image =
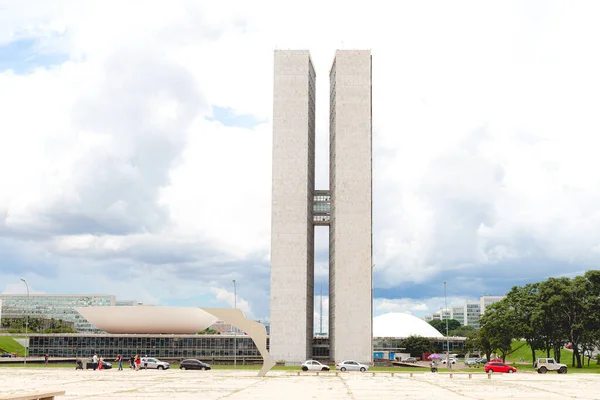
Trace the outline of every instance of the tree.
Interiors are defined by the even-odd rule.
[[[444,335],[446,334],[446,320],[443,320],[435,319],[431,321],[429,321],[430,326],[431,325],[441,333]],[[455,329],[456,329],[461,326],[461,324],[458,320],[452,319],[448,319],[448,331],[449,333]]]
[[[566,277],[556,278],[550,278],[543,283],[545,290],[546,300],[543,306],[546,310],[546,314],[554,314],[558,328],[566,338],[572,344],[573,352],[572,366],[576,366],[576,368],[582,368],[580,352],[580,344],[584,334],[588,317],[587,312],[595,312],[588,309],[588,289],[587,280],[583,277],[579,276],[572,279]],[[555,354],[557,343],[554,343]]]
[[[539,294],[539,286],[536,282],[535,284],[528,284],[523,287],[516,286],[511,289],[504,300],[507,304],[510,310],[512,310],[514,318],[514,334],[516,338],[524,338],[531,350],[532,354],[532,362],[534,363],[536,358],[535,351],[540,350],[544,348],[544,342],[540,333],[542,331],[540,321],[535,317],[540,313]]]
[[[433,346],[431,340],[421,336],[412,335],[402,341],[402,345],[411,356],[420,357],[424,353],[430,352],[433,350]]]
[[[506,359],[506,356],[511,349],[512,339],[516,336],[515,323],[516,320],[514,310],[511,309],[506,299],[493,304],[487,308],[480,321],[480,334],[489,341],[491,347],[501,352],[503,363]]]
[[[469,326],[461,326],[451,331],[450,332],[450,336],[461,337],[467,337],[472,333],[476,331],[475,327]]]
[[[494,349],[492,347],[488,338],[484,335],[480,329],[470,333],[465,341],[464,345],[464,349],[469,352],[473,352],[475,350],[479,350],[479,354],[484,354],[487,360],[491,360],[491,354]]]
[[[215,330],[210,328],[206,328],[205,330],[198,332],[198,334],[202,335],[206,334],[207,335],[215,335],[219,333]]]

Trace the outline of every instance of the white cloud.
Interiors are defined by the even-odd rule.
[[[230,307],[234,307],[234,304],[239,309],[245,314],[247,318],[253,318],[255,317],[248,302],[239,296],[236,297],[234,292],[223,288],[214,287],[209,290],[215,295],[216,300],[220,302],[225,304]]]
[[[16,52],[15,70],[0,71],[0,254],[0,279],[8,282],[24,275],[38,289],[54,293],[77,288],[65,275],[81,274],[103,284],[101,292],[128,292],[119,285],[125,279],[137,279],[147,292],[133,292],[156,304],[189,301],[199,291],[218,297],[233,277],[257,287],[242,293],[257,316],[268,316],[272,83],[273,48],[309,48],[317,70],[317,187],[327,187],[328,71],[336,47],[373,49],[374,142],[374,253],[376,289],[387,290],[375,303],[376,311],[421,312],[439,293],[432,282],[446,280],[469,297],[484,291],[509,289],[517,276],[532,280],[584,270],[600,262],[599,166],[596,110],[600,107],[600,57],[594,50],[599,6],[594,2],[568,3],[414,3],[354,5],[308,1],[290,12],[289,5],[262,1],[178,2],[115,1],[13,2],[0,15],[0,47],[19,39],[35,41],[38,51],[64,56],[56,65],[20,70]],[[253,116],[258,125],[229,127],[212,119],[214,106]],[[318,230],[316,252],[327,254],[326,230]],[[327,276],[327,260],[318,260],[316,278]]]

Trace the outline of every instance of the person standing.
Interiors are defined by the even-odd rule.
[[[99,357],[98,370],[102,370],[103,366],[103,357],[101,356]]]
[[[135,363],[135,367],[136,371],[139,371],[140,369],[141,362],[141,358],[139,354],[137,355],[136,356]]]
[[[95,371],[97,369],[98,365],[98,357],[96,353],[95,352],[92,358],[93,370]]]
[[[123,361],[123,355],[119,353],[115,361],[118,361],[119,365],[119,366],[118,370],[122,371],[123,369],[123,365],[122,367]]]
[[[45,353],[44,366],[47,366],[49,361],[49,356],[50,355],[46,354]]]

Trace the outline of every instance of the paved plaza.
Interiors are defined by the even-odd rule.
[[[270,372],[266,378],[258,378],[255,371],[214,370],[210,371],[151,370],[135,372],[130,370],[78,371],[69,369],[68,368],[0,368],[0,395],[17,394],[46,389],[66,390],[66,395],[56,398],[65,400],[84,399],[102,400],[107,399],[231,399],[320,399],[325,400],[348,399],[445,399],[600,399],[600,374],[541,375],[532,373],[494,374],[489,380],[485,374],[473,374],[472,379],[468,379],[468,375],[456,374],[451,378],[447,374],[417,373],[411,378],[408,373],[384,374],[359,373],[321,374],[302,374],[298,376],[293,372],[280,371]]]

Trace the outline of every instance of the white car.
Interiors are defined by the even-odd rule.
[[[449,359],[451,364],[456,364],[457,362],[458,361],[454,358],[451,358]],[[446,358],[445,360],[444,358],[441,362],[442,364],[446,364],[447,362]]]
[[[312,360],[307,360],[301,365],[301,369],[304,371],[329,371],[330,367],[319,362],[320,361]]]
[[[357,371],[364,372],[368,370],[370,368],[366,365],[353,360],[346,360],[336,364],[336,369],[342,371],[342,372],[347,371]]]
[[[141,358],[141,368],[155,369],[162,370],[169,369],[171,365],[167,362],[161,361],[155,358],[149,357],[145,357]]]

